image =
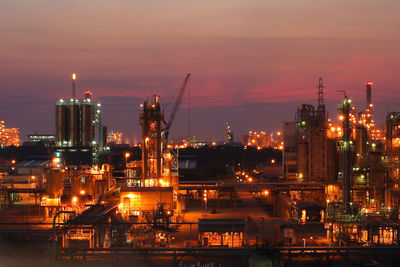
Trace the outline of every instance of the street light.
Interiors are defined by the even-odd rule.
[[[125,152],[126,166],[127,168],[127,161],[130,156],[130,154],[128,151],[126,154]]]
[[[30,188],[31,186],[31,180],[35,180],[36,177],[33,175],[29,178],[28,177],[28,182]]]
[[[265,234],[264,230],[265,232],[264,227],[265,229],[264,224],[265,220],[264,217],[260,217],[260,218],[262,221],[262,245],[264,248],[265,242]]]

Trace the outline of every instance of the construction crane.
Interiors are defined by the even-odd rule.
[[[176,100],[170,116],[167,122],[165,121],[164,120],[165,126],[164,130],[165,142],[167,142],[170,128],[171,128],[172,124],[173,123],[177,112],[182,100],[183,95],[188,83],[190,75],[190,73],[188,73],[185,78],[182,84],[176,97]]]

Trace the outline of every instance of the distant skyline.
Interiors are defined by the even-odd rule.
[[[109,130],[122,131],[131,141],[135,135],[139,140],[138,106],[153,93],[160,94],[162,103],[167,103],[188,72],[193,73],[189,88],[191,113],[190,134],[223,141],[225,122],[231,123],[236,140],[249,130],[276,130],[281,128],[283,121],[293,120],[298,105],[304,103],[316,104],[318,77],[324,77],[326,102],[331,115],[336,114],[336,105],[343,96],[336,90],[345,90],[360,110],[365,108],[365,81],[374,81],[372,96],[377,124],[383,124],[386,111],[400,111],[399,90],[400,50],[400,4],[397,0],[369,1],[362,0],[344,1],[289,0],[215,1],[102,1],[19,1],[3,0],[0,4],[0,52],[0,115],[6,122],[7,127],[20,127],[23,140],[29,132],[54,133],[54,103],[61,98],[68,99],[71,95],[71,73],[76,72],[78,76],[77,96],[89,89],[93,92],[95,100],[103,103],[103,120]],[[186,94],[182,107],[171,130],[171,136],[183,136],[189,134],[188,117],[189,94]]]

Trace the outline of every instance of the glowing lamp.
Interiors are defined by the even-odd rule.
[[[76,74],[74,72],[72,75],[72,79],[75,80],[76,80]]]

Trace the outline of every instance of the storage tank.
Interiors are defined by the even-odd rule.
[[[80,137],[80,104],[78,100],[71,100],[71,102],[69,108],[69,134],[70,146],[79,146],[81,142]]]
[[[69,129],[68,114],[69,112],[67,103],[66,103],[62,99],[57,102],[56,107],[56,142],[57,146],[61,146],[69,140]]]
[[[88,101],[84,100],[81,106],[81,136],[82,146],[90,146],[92,141],[94,140],[94,127],[93,123],[94,117],[94,108],[92,104]]]
[[[107,127],[103,125],[101,125],[100,128],[100,132],[101,134],[99,138],[100,138],[99,143],[100,141],[100,148],[101,150],[105,149],[105,148],[107,145]]]

